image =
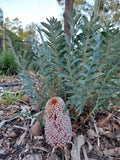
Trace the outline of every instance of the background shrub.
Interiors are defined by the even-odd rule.
[[[12,53],[13,52],[8,51],[4,51],[6,52],[3,52],[0,58],[0,70],[4,73],[8,75],[13,75],[18,73],[19,68],[14,56]]]

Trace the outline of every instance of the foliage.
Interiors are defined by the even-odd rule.
[[[30,69],[32,58],[33,60],[33,56],[34,54],[31,49],[31,45],[30,41],[22,41],[17,39],[20,37],[16,36],[16,34],[6,29],[5,31],[6,37],[7,42],[6,47],[9,51],[11,51],[19,68],[19,70],[28,70],[28,68]]]
[[[34,27],[35,29],[35,25],[36,24],[32,23],[28,25],[27,25],[25,29],[22,28],[21,22],[18,18],[14,18],[11,22],[10,19],[8,17],[6,18],[5,19],[4,25],[6,29],[9,33],[9,34],[11,37],[12,41],[15,40],[24,41],[28,41],[30,38],[30,36],[35,36],[35,31]]]
[[[0,26],[3,26],[3,12],[1,8],[0,9]],[[0,29],[1,29],[1,28],[0,27]]]
[[[7,74],[17,74],[18,72],[18,68],[22,70],[28,70],[28,68],[30,69],[34,54],[31,49],[31,37],[36,37],[35,29],[35,25],[34,23],[28,24],[24,30],[21,25],[21,21],[17,18],[14,18],[11,22],[7,16],[7,19],[6,17],[4,22],[2,21],[3,19],[3,13],[1,9],[0,10],[0,20],[4,23],[0,23],[0,35],[2,36],[0,39],[0,46],[2,46],[0,49],[0,54],[4,51],[6,50],[4,49],[11,51],[12,53],[8,55],[9,57],[8,59],[7,54],[0,55],[1,56],[0,63],[0,68],[2,71],[3,72]],[[16,63],[17,65],[16,71],[15,72],[15,67]],[[5,58],[5,63],[7,63],[8,64],[4,64],[4,60]],[[16,62],[14,63],[13,61],[17,61],[17,63]],[[12,73],[13,71],[14,69],[14,73]],[[12,58],[13,56],[13,60]]]
[[[13,21],[10,21],[8,17],[6,19],[5,17],[4,27],[4,31],[3,29],[0,33],[2,37],[1,39],[0,37],[0,45],[4,44],[3,45],[3,47],[1,47],[1,51],[0,51],[2,54],[2,48],[4,51],[6,47],[6,50],[11,50],[11,51],[14,56],[16,61],[17,61],[19,68],[20,69],[28,70],[26,69],[30,68],[31,62],[33,58],[33,52],[31,50],[31,44],[30,40],[33,35],[33,37],[35,36],[35,32],[34,27],[35,27],[34,23],[31,24],[26,27],[27,28],[23,30],[20,20],[17,18],[13,19]],[[0,61],[2,62],[3,57]],[[1,67],[3,68],[2,65]],[[6,74],[6,71],[5,72]]]
[[[119,76],[118,74],[120,70],[120,52],[119,43],[120,33],[117,29],[116,31],[110,24],[106,24],[103,28],[99,23],[99,17],[94,16],[94,13],[89,20],[84,16],[78,15],[74,12],[70,17],[71,21],[70,25],[71,39],[64,33],[61,23],[54,18],[47,19],[47,23],[42,23],[42,28],[38,26],[38,31],[40,35],[42,41],[41,45],[37,40],[34,40],[33,46],[33,50],[36,55],[36,62],[34,65],[36,69],[36,74],[32,73],[28,74],[24,72],[20,75],[23,78],[29,93],[31,93],[36,101],[40,103],[43,107],[46,102],[50,97],[57,96],[64,98],[66,104],[70,111],[72,117],[77,117],[86,110],[86,105],[91,115],[96,109],[102,109],[105,107],[109,107],[109,103],[111,102],[116,105],[117,105],[120,94],[119,92],[120,84]]]
[[[34,26],[35,28],[34,24],[32,24],[28,26],[27,25],[26,31],[23,31],[22,28],[18,27],[19,29],[19,31],[18,32],[12,29],[17,28],[13,26],[16,24],[13,24],[11,25],[8,18],[8,22],[5,23],[6,28],[5,32],[7,41],[6,47],[12,50],[13,53],[16,60],[17,60],[18,64],[21,69],[26,70],[29,68],[30,68],[32,59],[34,54],[31,49],[31,39],[32,35],[34,37],[35,35]],[[19,25],[19,20],[18,23]]]
[[[118,0],[108,0],[110,1],[104,0],[94,0],[94,5],[92,1],[82,0],[74,0],[74,9],[80,13],[85,14],[87,16],[88,16],[92,13],[93,9],[93,7],[96,11],[96,13],[95,14],[100,16],[101,23],[104,24],[105,21],[114,23],[115,26],[120,26],[119,23],[120,25],[120,1]],[[57,0],[58,4],[62,7],[64,8],[65,0]]]
[[[84,1],[86,0],[74,0],[75,7],[76,6],[81,5],[86,3],[88,3]],[[59,5],[63,5],[65,2],[65,0],[57,0],[57,2]]]
[[[119,19],[120,15],[120,1],[118,0],[103,1],[99,0],[98,3],[99,1],[98,5],[98,9],[99,7],[98,13],[101,14],[101,18],[102,20],[105,19],[103,20],[107,19],[109,21],[113,22],[118,25],[119,25],[120,21],[120,17]]]
[[[17,74],[19,70],[19,68],[14,56],[12,52],[8,51],[7,51],[3,52],[3,53],[0,57],[0,70],[4,73],[8,75],[10,75]]]

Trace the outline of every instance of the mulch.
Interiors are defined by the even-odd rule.
[[[110,110],[99,111],[92,115],[83,125],[82,123],[85,118],[84,114],[79,117],[77,121],[72,120],[72,124],[73,136],[71,143],[63,147],[59,148],[54,148],[47,144],[45,138],[44,131],[44,127],[41,122],[37,121],[37,117],[41,117],[44,113],[40,111],[40,107],[35,104],[32,100],[31,96],[25,96],[20,100],[13,103],[8,103],[7,101],[1,102],[5,97],[4,91],[5,91],[14,95],[16,92],[19,96],[20,93],[24,94],[25,92],[22,87],[22,85],[18,85],[14,86],[4,86],[0,87],[0,160],[120,160],[120,108],[112,105]],[[0,84],[9,84],[20,83],[23,81],[19,77],[15,76],[8,77],[2,76],[0,78]]]

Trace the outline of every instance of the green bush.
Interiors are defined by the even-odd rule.
[[[11,75],[19,73],[18,72],[18,65],[13,54],[11,53],[13,52],[6,51],[4,52],[3,53],[0,58],[0,70],[7,75]]]
[[[42,23],[42,29],[38,26],[38,31],[42,41],[42,45],[36,40],[33,44],[33,50],[37,56],[36,63],[34,63],[34,67],[36,64],[36,74],[32,74],[30,75],[22,72],[21,76],[26,84],[27,84],[28,92],[32,94],[35,100],[39,101],[43,107],[48,99],[53,96],[59,96],[63,98],[66,102],[66,104],[72,114],[70,115],[73,117],[77,117],[86,110],[86,105],[89,110],[89,117],[97,109],[103,109],[104,107],[108,107],[111,101],[114,105],[118,105],[119,101],[118,100],[120,96],[119,87],[120,89],[120,82],[118,74],[120,70],[120,40],[120,32],[108,23],[104,27],[100,25],[99,21],[99,17],[91,16],[89,21],[86,16],[76,15],[74,12],[71,16],[70,30],[71,36],[71,40],[64,32],[61,23],[54,18],[47,19],[48,23]],[[37,89],[37,83],[41,86]],[[44,41],[43,33],[46,36]]]

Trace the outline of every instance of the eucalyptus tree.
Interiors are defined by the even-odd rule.
[[[102,21],[106,21],[111,22],[115,24],[117,27],[120,23],[120,1],[118,0],[108,0],[110,1],[106,0],[98,0],[98,15],[100,15]]]
[[[92,13],[92,11],[96,8],[95,16],[100,16],[101,22],[103,25],[105,22],[114,24],[116,28],[117,27],[120,26],[120,1],[118,0],[93,0],[92,3],[87,0],[74,0],[73,5],[75,10],[79,12],[88,16]],[[59,5],[64,6],[65,2],[65,0],[57,0]],[[67,6],[65,5],[67,7],[69,5],[70,1],[68,1]]]

